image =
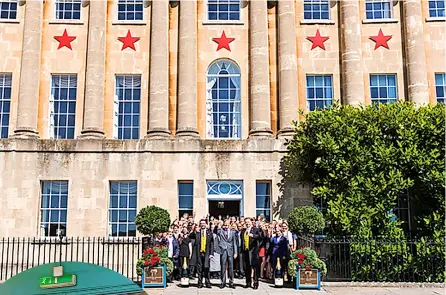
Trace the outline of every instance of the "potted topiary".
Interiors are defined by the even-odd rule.
[[[143,252],[141,257],[137,262],[137,271],[138,275],[142,275],[142,287],[166,287],[167,278],[173,270],[173,263],[168,257],[168,249],[163,245],[154,245],[153,241],[155,234],[167,232],[170,225],[170,215],[166,210],[156,206],[148,206],[141,209],[134,220],[138,231],[145,236],[143,239]]]
[[[325,221],[322,213],[314,206],[300,206],[293,209],[290,213],[287,220],[290,230],[294,233],[302,236],[313,237],[317,233],[321,232],[325,226]]]
[[[320,290],[321,277],[326,275],[327,270],[325,262],[318,258],[316,252],[310,248],[301,248],[296,251],[291,253],[291,258],[288,264],[288,269],[296,269],[296,272],[289,272],[292,277],[296,278],[296,289],[316,289]]]
[[[303,248],[291,253],[291,258],[288,265],[289,269],[296,269],[296,273],[290,271],[290,275],[296,279],[296,289],[309,288],[313,288],[320,289],[321,273],[323,277],[326,273],[326,265],[322,260],[318,258],[316,252],[310,248]],[[325,226],[325,221],[322,213],[314,206],[300,206],[293,209],[288,216],[288,222],[291,232],[310,239],[310,244],[315,234],[321,232]],[[309,244],[303,244],[306,246]]]

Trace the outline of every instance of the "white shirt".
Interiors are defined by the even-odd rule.
[[[168,258],[172,258],[173,256],[173,237],[169,238],[168,239]]]
[[[292,246],[294,243],[293,236],[291,232],[289,231],[284,232],[283,234],[288,240],[290,246]]]

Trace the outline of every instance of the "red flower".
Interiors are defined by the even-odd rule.
[[[151,248],[152,249],[148,249],[148,253],[151,254],[155,254],[155,251]]]
[[[304,258],[305,260],[305,255],[304,254],[296,253],[299,259],[303,260]]]
[[[149,261],[147,260],[145,260],[144,264],[146,267],[149,263]]]
[[[149,249],[145,249],[147,250],[144,250],[144,255],[148,255],[149,253]]]
[[[302,264],[303,262],[302,258],[301,260],[300,258],[298,261],[298,264]]]

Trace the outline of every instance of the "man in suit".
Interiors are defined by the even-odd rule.
[[[258,228],[254,227],[251,218],[245,218],[245,222],[246,228],[242,232],[242,246],[240,252],[243,252],[244,267],[246,278],[246,284],[244,288],[248,288],[251,287],[251,273],[253,270],[254,276],[254,280],[253,289],[258,289],[259,283],[259,268],[260,264],[259,253],[259,242],[262,237],[262,235]]]
[[[204,275],[205,280],[205,284],[206,288],[211,288],[209,269],[210,267],[210,258],[212,258],[214,254],[214,245],[213,234],[207,227],[206,220],[202,219],[200,222],[200,226],[199,230],[190,234],[190,238],[195,239],[194,249],[197,259],[197,263],[198,289],[203,287],[202,279]]]
[[[170,282],[174,279],[179,279],[179,263],[178,259],[179,255],[179,244],[177,239],[176,239],[171,229],[167,234],[166,243],[167,243],[168,251],[168,258],[173,262],[174,268],[174,269],[172,273],[169,278]]]
[[[226,284],[226,265],[228,264],[229,287],[235,289],[233,282],[233,263],[237,256],[238,251],[237,250],[236,233],[230,229],[230,221],[226,220],[224,223],[222,222],[219,223],[218,228],[216,227],[214,231],[217,235],[218,239],[218,245],[220,252],[221,278],[221,282],[220,289],[224,288]]]
[[[235,259],[236,263],[235,263],[239,278],[243,278],[245,274],[244,273],[244,267],[243,252],[241,249],[243,236],[242,233],[243,229],[243,225],[241,223],[237,223],[236,226],[236,237],[238,253],[238,257]]]

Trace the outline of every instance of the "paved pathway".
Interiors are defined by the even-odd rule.
[[[207,294],[214,295],[240,295],[245,294],[252,295],[256,294],[257,295],[311,295],[315,294],[322,295],[446,295],[444,288],[421,288],[417,287],[409,288],[387,287],[347,287],[325,286],[321,288],[321,291],[313,290],[296,290],[291,288],[291,286],[284,288],[277,289],[271,283],[261,282],[258,290],[248,289],[243,289],[244,280],[236,280],[236,289],[228,289],[230,288],[219,289],[219,280],[211,280],[212,284],[212,289],[203,288],[199,290],[196,286],[196,280],[191,281],[192,286],[185,288],[180,287],[177,282],[170,284],[166,290],[154,289],[146,289],[146,293],[149,295],[183,295],[196,294],[203,295]]]

